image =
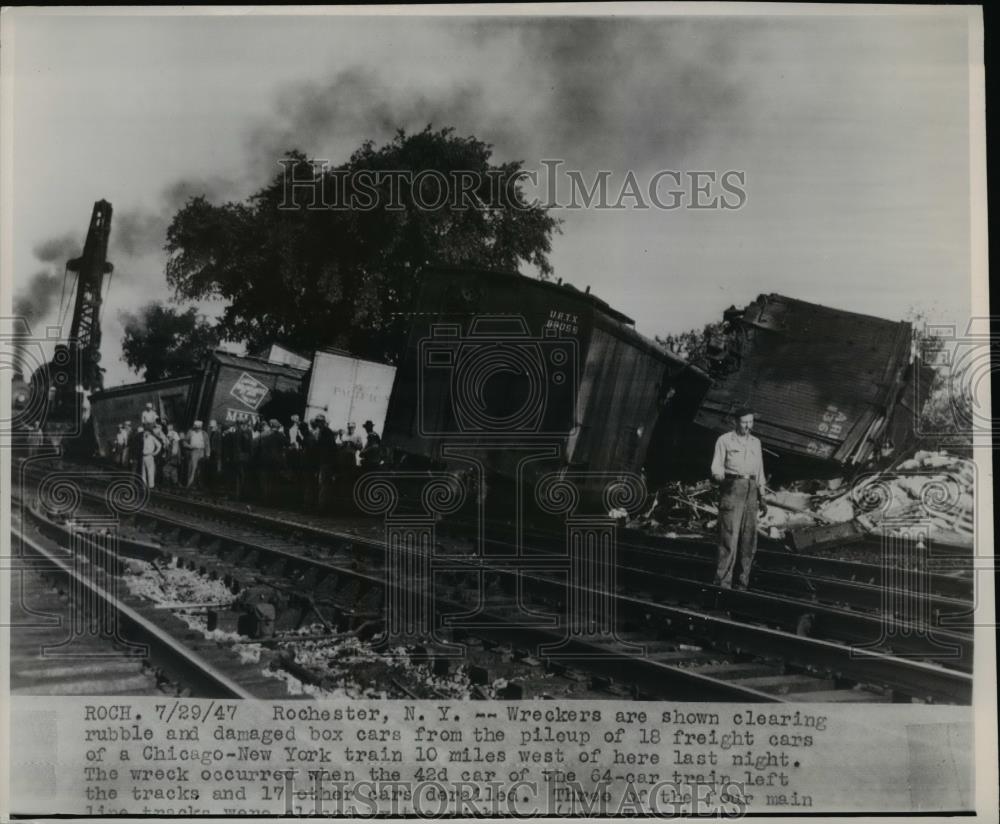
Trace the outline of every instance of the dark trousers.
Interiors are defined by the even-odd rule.
[[[319,468],[318,477],[317,504],[319,509],[325,509],[329,507],[333,498],[334,489],[337,479],[337,470],[333,465],[325,464]]]
[[[318,467],[303,467],[298,474],[302,505],[307,510],[314,510],[318,507],[319,471]]]
[[[751,479],[729,478],[722,482],[718,521],[720,535],[718,561],[715,584],[727,589],[733,588],[734,573],[739,563],[739,573],[735,588],[744,590],[748,587],[757,541],[758,488],[756,481]]]
[[[258,485],[258,489],[261,500],[265,503],[273,503],[272,499],[276,472],[274,468],[263,466],[259,466],[257,471]]]
[[[239,460],[233,463],[233,494],[236,499],[242,500],[245,494],[248,468],[248,461]]]

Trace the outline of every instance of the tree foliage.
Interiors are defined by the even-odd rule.
[[[946,446],[972,447],[974,421],[981,415],[974,392],[976,359],[955,357],[957,353],[946,338],[934,333],[936,327],[928,325],[928,317],[923,313],[912,308],[907,317],[914,330],[914,352],[918,366],[930,367],[933,376],[928,386],[925,381],[921,386],[917,401],[920,405],[918,428],[921,433],[927,433],[932,437],[925,437],[925,441],[942,441]]]
[[[246,343],[250,349],[262,348],[277,338],[307,352],[326,345],[343,348],[364,356],[393,359],[415,294],[421,268],[432,263],[516,270],[523,264],[534,266],[543,278],[553,272],[548,257],[558,222],[540,206],[528,203],[518,182],[521,163],[491,164],[491,147],[473,137],[456,137],[451,129],[433,130],[429,127],[413,135],[400,131],[390,143],[378,147],[368,140],[341,166],[317,170],[299,151],[286,154],[286,168],[246,201],[214,206],[201,197],[192,200],[174,216],[167,235],[167,278],[179,299],[221,298],[227,305],[219,324],[225,338]],[[483,208],[453,208],[454,198],[439,208],[424,208],[435,201],[440,179],[423,179],[418,190],[394,181],[392,174],[416,175],[429,169],[452,181],[469,172],[478,183],[459,205],[478,204]],[[321,182],[322,188],[296,186],[289,198],[287,178]],[[358,182],[360,173],[367,175],[367,189]]]
[[[159,302],[152,302],[143,307],[137,314],[123,313],[122,320],[125,332],[122,344],[123,358],[130,368],[138,373],[142,372],[145,380],[152,381],[193,374],[220,343],[219,330],[192,307],[182,312]]]

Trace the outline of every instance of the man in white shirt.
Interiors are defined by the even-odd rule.
[[[122,466],[127,465],[127,454],[129,434],[125,422],[119,424],[117,435],[115,441],[115,462]]]
[[[145,407],[141,415],[141,424],[144,426],[148,424],[154,424],[158,417],[157,412],[155,411],[152,402],[145,403]]]
[[[186,440],[183,444],[188,456],[188,474],[186,486],[189,487],[193,486],[206,453],[206,439],[202,420],[196,420],[188,434]]]
[[[118,453],[118,464],[122,467],[128,468],[129,460],[130,443],[132,436],[131,422],[127,421],[122,424],[117,442],[120,446]]]
[[[304,438],[299,415],[291,415],[291,423],[287,431],[287,436],[290,449],[297,452],[301,450]]]
[[[721,484],[718,524],[720,533],[718,562],[715,583],[725,589],[734,588],[734,573],[739,557],[740,569],[735,588],[744,590],[748,587],[757,539],[757,518],[758,500],[765,483],[761,443],[751,432],[754,421],[753,410],[743,407],[734,412],[735,429],[718,437],[711,467],[712,478]]]
[[[181,437],[172,424],[168,422],[166,434],[166,459],[164,463],[164,480],[171,486],[177,485],[180,460],[180,445]]]
[[[342,442],[345,448],[351,451],[355,466],[360,466],[360,453],[365,445],[365,440],[360,434],[356,432],[356,426],[355,422],[348,422],[346,435],[344,437]]]
[[[162,443],[153,430],[152,424],[145,424],[142,436],[142,479],[149,489],[153,489],[155,485],[155,467],[156,457],[162,449]]]

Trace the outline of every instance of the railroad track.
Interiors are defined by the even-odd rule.
[[[207,576],[221,576],[237,590],[260,583],[257,571],[265,571],[271,579],[284,579],[292,586],[304,587],[307,580],[312,586],[309,608],[328,617],[327,622],[346,632],[371,623],[372,615],[382,610],[369,600],[376,593],[380,602],[383,579],[347,564],[340,565],[304,558],[282,548],[247,542],[244,535],[226,535],[176,519],[143,513],[142,519],[155,518],[161,534],[171,531],[172,550],[128,539],[119,542],[126,555],[153,557],[154,553],[165,554],[169,566],[198,569]],[[661,643],[649,658],[636,658],[608,645],[578,644],[575,651],[582,658],[587,658],[587,677],[571,666],[553,668],[572,683],[584,678],[586,685],[596,686],[597,691],[585,690],[588,697],[596,697],[603,687],[612,688],[611,675],[622,676],[626,664],[630,682],[650,691],[644,697],[662,694],[665,688],[675,697],[683,687],[695,694],[734,700],[772,701],[782,699],[746,684],[731,683],[701,673],[695,665],[722,666],[744,675],[777,674],[780,668],[736,667],[734,660],[693,649],[678,651],[678,645]],[[532,660],[523,647],[536,643],[555,640],[553,635],[532,627],[512,628],[502,605],[495,604],[482,616],[487,623],[469,635],[462,635],[462,643],[503,656],[504,646],[515,659]],[[305,604],[292,598],[278,623],[283,626],[298,624]],[[36,524],[49,535],[66,540],[71,528],[36,516]],[[320,676],[295,663],[295,656],[283,661],[297,678],[313,683],[320,683]],[[474,670],[487,670],[496,660],[475,665]],[[523,691],[511,690],[502,693],[508,697],[522,697]],[[678,663],[693,666],[690,670],[679,668]]]
[[[974,582],[970,564],[963,564],[960,548],[945,547],[918,579],[919,591],[904,588],[899,585],[899,575],[884,564],[789,552],[775,547],[761,547],[755,556],[752,590],[780,594],[815,603],[831,605],[854,611],[881,614],[888,608],[895,610],[895,617],[919,616],[941,630],[971,628],[969,619],[974,608]],[[709,539],[662,538],[622,530],[618,545],[621,568],[639,577],[650,574],[710,583],[714,574],[718,546]],[[324,521],[293,512],[259,512],[201,494],[157,491],[158,498],[180,507],[189,503],[203,507],[202,513],[218,511],[223,516],[234,513],[247,523],[269,530],[277,524],[321,545],[332,532]],[[347,532],[360,536],[381,530],[381,524],[365,517],[337,518],[337,536]],[[533,531],[527,539],[532,550],[561,550],[566,537]],[[461,541],[469,532],[469,525],[444,523],[440,531]],[[870,543],[870,557],[877,557],[878,543]],[[934,572],[935,567],[951,572]]]
[[[796,634],[656,600],[619,594],[616,601],[624,632],[611,642],[597,645],[577,644],[576,650],[596,679],[611,675],[634,685],[637,697],[693,697],[732,700],[826,700],[832,701],[910,699],[966,703],[971,698],[971,678],[965,673],[937,665]],[[368,617],[380,613],[379,594],[384,582],[384,548],[379,541],[266,518],[258,513],[248,518],[225,507],[192,501],[181,496],[159,494],[135,519],[142,529],[153,531],[170,543],[189,545],[187,552],[197,558],[211,556],[234,568],[256,567],[293,581],[308,591],[351,592],[355,604],[369,599]],[[552,633],[538,627],[517,625],[518,599],[530,596],[534,603],[558,606],[567,593],[566,583],[540,574],[489,568],[455,572],[444,584],[453,591],[476,591],[469,576],[487,575],[496,591],[489,604],[490,618],[471,632],[485,643],[523,645],[552,639]],[[757,593],[731,593],[734,613],[764,604]],[[445,614],[470,607],[459,598],[438,602]],[[629,644],[646,646],[643,656],[630,651]],[[600,593],[578,590],[580,597],[598,597]],[[342,605],[340,619],[353,612]],[[765,601],[770,609],[782,601]]]
[[[754,574],[765,573],[807,576],[820,582],[819,587],[841,582],[849,584],[866,585],[880,592],[884,587],[894,585],[897,571],[878,560],[880,547],[876,542],[868,556],[871,560],[859,561],[789,551],[771,544],[759,547],[755,557]],[[970,601],[974,583],[970,564],[961,565],[961,554],[952,549],[938,556],[935,546],[935,554],[922,574],[923,592],[930,596],[959,601]],[[638,534],[628,536],[619,544],[626,557],[642,557],[655,567],[658,557],[682,557],[715,560],[717,549],[715,541],[699,538],[668,538]],[[832,590],[830,600],[844,600],[864,606],[866,599],[859,588],[857,595],[847,598]],[[966,558],[971,560],[971,550],[966,550]],[[762,584],[768,580],[761,574]],[[771,577],[777,583],[781,577]],[[783,581],[779,586],[790,586]]]
[[[786,549],[776,540],[760,537],[754,569],[780,570],[834,580],[863,583],[878,587],[885,583],[886,565],[880,562],[882,548],[879,536],[864,536],[804,553]],[[293,528],[327,530],[330,518],[269,505],[257,511],[251,504],[235,501],[204,490],[175,487],[156,489],[157,496],[192,502],[230,512],[237,512],[250,522],[268,526],[278,521]],[[973,585],[971,548],[934,541],[931,561],[924,573],[926,593],[967,601]],[[646,555],[654,564],[659,556],[690,556],[715,559],[718,544],[707,536],[666,537],[629,529],[622,531],[618,542],[622,551]],[[341,512],[336,514],[337,531],[364,534],[382,528],[381,520],[369,516]],[[118,467],[94,460],[73,463],[54,457],[46,461],[46,466],[69,469],[88,468],[96,475],[110,471],[120,471]],[[476,525],[452,518],[442,521],[440,531],[460,537],[476,530]],[[534,529],[528,539],[532,546],[543,547],[554,542],[564,542],[563,532],[548,533]]]
[[[816,559],[765,551],[749,592],[725,590],[712,584],[716,548],[707,542],[688,541],[668,549],[626,545],[619,551],[619,590],[645,593],[645,600],[660,602],[665,600],[738,615],[791,632],[862,646],[880,644],[885,650],[908,656],[917,656],[968,671],[972,661],[971,627],[960,626],[974,611],[970,581],[934,575],[953,584],[952,594],[965,593],[967,597],[955,597],[885,585],[882,567],[841,561],[837,568],[842,577],[812,574]],[[385,550],[380,540],[255,513],[240,513],[227,506],[168,493],[157,496],[157,502],[175,512],[224,524],[233,518],[271,534],[285,530],[292,539],[288,548],[304,543],[336,552],[348,544],[354,552],[366,552],[378,574],[383,574],[378,562]],[[534,535],[531,550],[544,554],[547,536]],[[469,547],[460,540],[451,549],[459,555]],[[487,548],[504,549],[500,542],[486,540]],[[769,565],[788,564],[788,570],[772,570]]]
[[[926,572],[920,577],[921,591],[902,589],[884,565],[794,553],[772,549],[759,549],[756,555],[752,587],[756,591],[777,593],[816,603],[839,606],[849,610],[881,614],[889,603],[898,613],[896,617],[926,613],[933,625],[945,629],[962,627],[973,611],[973,580],[967,569],[959,568],[952,574]],[[638,576],[653,574],[708,584],[714,575],[717,545],[707,539],[674,539],[624,534],[619,542],[619,560],[622,569]],[[157,498],[173,509],[190,505],[201,507],[201,514],[218,512],[221,518],[236,516],[247,523],[270,531],[279,526],[318,544],[340,540],[346,532],[359,540],[367,532],[378,532],[382,525],[365,518],[346,519],[352,526],[333,530],[294,513],[267,514],[200,496],[158,491]],[[529,537],[531,549],[543,552],[553,548],[560,550],[565,537],[533,532]],[[445,532],[460,541],[468,535],[463,524]]]
[[[10,572],[14,578],[11,631],[11,690],[13,694],[54,695],[135,695],[194,694],[207,697],[250,698],[256,695],[247,688],[246,670],[224,672],[218,660],[210,660],[163,626],[163,616],[155,616],[104,585],[115,578],[97,567],[97,555],[68,557],[65,548],[43,536],[30,534],[19,521],[11,521],[12,544],[19,548],[21,568]]]

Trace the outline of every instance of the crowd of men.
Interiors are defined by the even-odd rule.
[[[162,421],[150,402],[137,422],[127,421],[120,424],[113,445],[113,458],[118,465],[136,472],[150,489],[158,486],[200,488],[242,499],[254,498],[274,503],[291,499],[309,509],[325,508],[340,488],[352,483],[360,473],[383,463],[381,440],[371,420],[363,422],[363,435],[351,421],[342,429],[331,429],[323,413],[303,424],[299,415],[292,415],[287,427],[276,419],[228,423],[222,428],[212,419],[206,428],[200,419],[186,432],[179,432],[172,423]]]

